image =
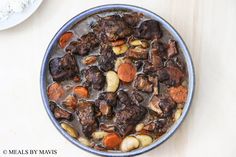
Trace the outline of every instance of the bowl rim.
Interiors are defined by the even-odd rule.
[[[188,49],[185,43],[177,31],[165,20],[161,17],[155,13],[151,11],[144,8],[132,5],[122,4],[105,4],[107,5],[102,5],[91,8],[84,11],[78,14],[65,23],[58,31],[54,36],[50,42],[45,53],[42,63],[41,67],[40,76],[40,87],[42,100],[47,113],[52,122],[57,129],[65,138],[78,147],[86,151],[97,155],[108,156],[130,156],[139,155],[155,148],[160,145],[168,139],[174,134],[185,118],[188,112],[191,105],[194,93],[195,87],[195,75],[193,63]],[[185,59],[188,71],[188,97],[185,104],[181,117],[171,126],[169,130],[158,139],[150,145],[146,147],[134,150],[130,152],[111,152],[99,151],[89,147],[83,145],[77,140],[68,135],[61,127],[59,122],[55,119],[51,111],[50,112],[49,101],[47,95],[46,77],[47,75],[48,65],[51,53],[51,49],[55,46],[60,36],[72,26],[79,21],[89,16],[103,11],[109,10],[112,9],[120,9],[131,10],[144,13],[144,14],[149,16],[154,19],[159,21],[164,28],[167,29],[178,43],[179,48],[181,48],[183,54]]]

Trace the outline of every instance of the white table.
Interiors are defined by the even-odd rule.
[[[175,134],[166,142],[159,147],[145,154],[141,155],[143,157],[155,156],[160,157],[198,157],[202,156],[227,157],[231,157],[235,156],[236,150],[236,127],[235,123],[236,117],[236,45],[236,0],[230,0],[157,0],[128,0],[130,4],[137,5],[149,9],[163,17],[173,25],[184,39],[191,53],[195,67],[196,73],[196,89],[193,103],[187,118]],[[72,17],[85,10],[92,7],[104,4],[113,3],[117,3],[117,1],[111,0],[84,1],[72,0],[61,1],[55,0],[45,0],[35,14],[23,23],[11,29],[0,32],[0,83],[0,102],[1,106],[0,117],[1,124],[0,131],[0,157],[6,157],[1,153],[5,149],[57,149],[57,157],[90,157],[94,156],[74,146],[59,133],[50,121],[42,103],[40,93],[39,82],[41,62],[48,44],[53,36],[62,25]],[[124,3],[128,2],[127,0],[120,0],[119,3]],[[29,155],[21,155],[25,157]]]

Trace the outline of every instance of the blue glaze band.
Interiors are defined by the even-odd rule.
[[[41,94],[44,106],[52,122],[62,135],[72,143],[78,147],[84,150],[97,155],[104,156],[114,157],[123,156],[132,156],[141,154],[151,150],[155,148],[164,142],[174,134],[177,129],[183,121],[187,114],[191,104],[194,92],[195,86],[195,76],[194,69],[190,54],[183,40],[174,28],[166,21],[161,17],[154,13],[146,9],[135,6],[123,4],[113,4],[109,5],[105,5],[96,7],[85,11],[77,15],[70,20],[64,25],[61,28],[56,34],[51,41],[47,49],[42,63],[40,77],[40,82]],[[49,61],[52,51],[53,47],[57,44],[59,39],[61,35],[69,29],[75,24],[79,21],[91,15],[104,11],[113,9],[130,10],[143,13],[148,16],[155,20],[159,21],[164,28],[168,30],[177,42],[184,55],[187,66],[189,82],[188,87],[188,97],[185,104],[182,114],[178,121],[173,124],[167,133],[166,133],[157,140],[150,145],[141,149],[134,150],[130,152],[109,152],[99,151],[83,145],[77,140],[73,138],[64,131],[61,127],[59,123],[54,117],[54,116],[50,110],[48,97],[47,96],[47,89],[46,82],[48,66]]]

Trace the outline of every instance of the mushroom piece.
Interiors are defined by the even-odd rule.
[[[137,90],[149,93],[153,92],[153,86],[152,82],[150,82],[147,76],[143,74],[139,74],[136,78],[134,84],[134,86]]]
[[[176,55],[177,53],[178,55],[177,45],[175,40],[169,40],[168,43],[168,47],[167,52],[168,58],[170,58]]]
[[[160,101],[160,100],[155,94],[151,99],[148,105],[149,108],[157,113],[159,114],[157,115],[161,115],[163,113],[159,105]]]
[[[158,87],[158,80],[157,76],[148,76],[149,81],[153,83],[153,94],[156,95],[160,92],[157,91],[159,90]]]
[[[99,126],[101,130],[108,132],[114,132],[115,131],[115,127],[114,124],[110,124],[100,123],[100,126]]]
[[[82,61],[83,64],[85,65],[89,65],[95,63],[97,60],[97,56],[95,55],[92,55],[85,57]]]
[[[137,46],[133,48],[130,48],[127,52],[127,57],[128,57],[132,59],[140,60],[141,59],[143,60],[148,58],[148,49],[146,48],[142,48],[141,46]]]

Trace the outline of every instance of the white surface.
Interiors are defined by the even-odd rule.
[[[29,5],[24,7],[19,5],[21,4],[21,5],[27,2],[19,2],[19,0],[17,5],[17,0],[15,1],[9,1],[12,3],[9,3],[10,10],[12,10],[10,15],[6,16],[6,19],[0,21],[0,31],[3,30],[10,28],[19,24],[25,20],[29,17],[35,12],[42,2],[44,0],[34,0],[34,2],[30,4]],[[0,4],[2,7],[1,3],[4,3],[5,5],[5,0],[0,0]],[[4,9],[5,8],[0,8],[0,9]]]
[[[236,153],[236,127],[235,123],[236,119],[236,74],[235,70],[236,64],[236,49],[235,45],[236,29],[236,0],[164,0],[147,0],[143,1],[137,0],[130,0],[129,3],[147,8],[160,15],[172,24],[178,31],[185,41],[191,53],[195,65],[196,75],[196,90],[193,103],[187,118],[175,134],[169,140],[159,147],[145,154],[140,156],[145,157],[200,157],[205,156],[222,157],[234,157]],[[69,0],[65,1],[52,0],[48,0],[43,2],[35,14],[23,23],[11,29],[0,32],[0,70],[1,74],[0,81],[1,108],[0,119],[1,123],[0,132],[0,157],[9,157],[2,154],[2,149],[57,149],[58,153],[58,157],[70,156],[75,157],[93,157],[94,155],[88,153],[76,147],[69,142],[58,132],[49,119],[44,108],[41,100],[39,84],[39,76],[42,59],[47,46],[53,36],[61,26],[73,16],[87,9],[98,5],[110,3],[117,3],[117,1],[108,0],[88,1]],[[128,0],[120,0],[119,3],[126,3]],[[25,157],[30,155],[21,155]]]

